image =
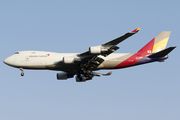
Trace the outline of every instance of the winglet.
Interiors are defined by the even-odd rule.
[[[105,75],[111,75],[112,73],[113,72],[109,72]]]
[[[136,33],[142,28],[137,28],[130,33]]]

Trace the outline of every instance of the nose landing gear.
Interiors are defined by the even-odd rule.
[[[23,69],[24,68],[20,68],[21,72],[21,76],[24,76]]]

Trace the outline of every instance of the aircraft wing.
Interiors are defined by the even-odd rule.
[[[129,37],[137,33],[140,29],[141,28],[138,28],[121,36],[115,39],[103,44],[102,45],[89,47],[89,50],[85,52],[78,54],[75,56],[71,56],[63,57],[63,60],[59,61],[60,62],[55,63],[56,65],[60,63],[67,64],[75,63],[78,67],[76,79],[76,81],[81,82],[92,79],[92,77],[97,76],[107,76],[111,75],[112,72],[110,72],[106,74],[104,74],[93,72],[92,71],[97,69],[97,68],[104,60],[103,58],[99,57],[101,55],[105,57],[112,53],[118,49],[120,48],[117,46],[115,46]]]
[[[97,56],[101,55],[105,57],[112,53],[118,49],[120,48],[117,46],[115,46],[129,37],[137,33],[140,29],[141,28],[138,28],[121,36],[115,39],[101,45],[97,46],[89,47],[89,51],[84,52],[80,54],[78,54],[78,57],[82,58],[81,59],[81,63],[80,67],[82,67],[89,70],[89,69],[93,69],[98,67],[104,60],[101,58]]]
[[[95,72],[93,72],[94,77],[95,76],[100,76],[98,77],[103,76],[108,76],[112,74],[112,72],[108,72],[107,74],[103,74]]]
[[[105,56],[105,57],[118,49],[120,48],[117,46],[115,46],[129,37],[137,33],[140,29],[141,28],[138,28],[121,36],[115,39],[103,44],[99,46],[90,47],[89,50],[89,51],[84,52],[78,55],[81,56],[85,56],[83,55],[87,56],[86,55],[94,56],[94,54],[97,54]]]
[[[129,32],[119,37],[104,44],[101,45],[103,46],[114,46],[118,44],[126,39],[131,36],[138,32],[140,29],[141,28],[138,28],[136,29],[131,32]]]

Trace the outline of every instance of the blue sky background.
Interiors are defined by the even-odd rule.
[[[180,88],[179,47],[180,41],[179,39],[180,17],[179,13],[180,9],[180,0],[153,0],[149,1],[139,0],[125,0],[127,1],[113,0],[109,1],[105,0],[93,0],[89,1],[77,0],[63,0],[59,1],[53,0],[0,0],[0,42],[1,59],[0,68],[1,73],[0,84],[0,119],[5,120],[61,120],[59,119],[68,120],[134,120],[180,120]],[[74,78],[66,81],[56,81],[56,75],[57,71],[39,70],[25,70],[25,77],[20,77],[20,70],[8,66],[3,63],[3,60],[17,51],[32,50],[44,51],[61,52],[65,53],[70,52],[80,53],[88,50],[88,47],[102,44],[133,30],[141,26],[141,30],[135,35],[118,45],[121,48],[116,52],[123,53],[136,52],[158,34],[162,31],[172,31],[169,41],[167,46],[179,46],[169,55],[169,59],[162,63],[157,62],[139,66],[118,70],[113,70],[113,74],[109,77],[94,77],[93,81],[88,81],[84,83],[77,83]],[[99,71],[105,73],[110,71],[104,70]]]

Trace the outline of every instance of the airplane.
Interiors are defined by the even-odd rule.
[[[21,71],[21,76],[25,76],[24,75],[23,69],[32,69],[41,70],[45,69],[52,70],[61,71],[61,73],[57,73],[57,80],[67,80],[68,78],[72,78],[76,75],[76,82],[84,82],[90,80],[95,76],[108,76],[112,74],[112,71],[106,74],[102,74],[94,71],[106,69],[120,69],[148,63],[157,61],[162,62],[168,58],[168,55],[176,46],[165,48],[169,39],[171,31],[163,31],[160,33],[136,53],[112,53],[119,49],[118,44],[126,39],[131,36],[137,33],[141,29],[139,28],[136,29],[121,36],[108,42],[101,45],[89,47],[89,50],[81,53],[60,53],[40,51],[21,51],[17,52],[13,55],[5,59],[3,62],[8,65],[12,67],[19,68]]]

